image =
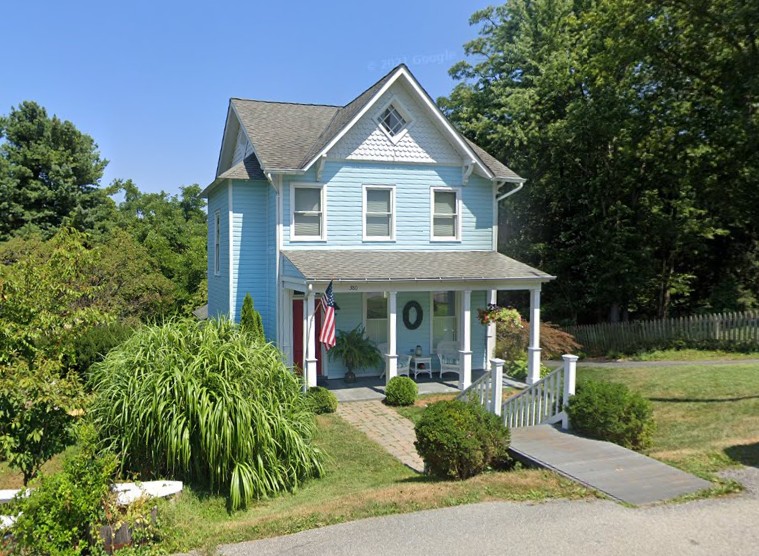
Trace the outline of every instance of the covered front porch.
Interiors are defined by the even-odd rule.
[[[319,385],[326,387],[335,394],[339,402],[354,401],[383,400],[385,396],[386,379],[376,375],[357,378],[355,382],[349,383],[340,378],[319,381]],[[435,378],[424,377],[420,376],[416,381],[418,387],[419,395],[444,394],[460,393],[458,378],[451,375],[446,375],[441,379],[436,374]],[[478,369],[472,371],[472,380],[476,381],[486,372]]]
[[[495,252],[436,252],[295,250],[283,252],[280,299],[282,348],[291,363],[303,369],[307,387],[325,383],[331,390],[344,391],[347,397],[359,395],[342,380],[346,370],[339,359],[330,357],[318,340],[321,328],[321,296],[331,281],[337,306],[336,329],[347,331],[362,325],[369,339],[381,348],[385,363],[381,367],[355,370],[364,396],[383,396],[384,385],[401,372],[417,379],[423,393],[466,389],[487,366],[487,361],[494,356],[496,337],[495,324],[482,325],[476,310],[496,302],[498,290],[530,290],[530,322],[539,323],[541,285],[552,277]],[[531,326],[528,362],[530,382],[538,380],[540,365],[539,326]]]

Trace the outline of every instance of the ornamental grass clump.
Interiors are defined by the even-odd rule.
[[[302,394],[300,380],[285,367],[280,352],[270,344],[250,341],[249,335],[225,320],[211,320],[204,324],[184,320],[144,327],[90,370],[95,395],[91,413],[106,442],[121,456],[122,472],[135,473],[142,479],[171,477],[206,486],[213,491],[228,494],[231,509],[242,508],[255,499],[294,489],[306,479],[321,475],[323,455],[312,443],[315,427],[314,416]]]

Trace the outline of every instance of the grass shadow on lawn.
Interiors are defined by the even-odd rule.
[[[730,446],[724,449],[725,454],[731,459],[744,465],[759,468],[759,442],[754,443]]]
[[[746,396],[723,398],[693,398],[689,397],[685,398],[671,397],[650,397],[649,399],[653,402],[680,403],[711,403],[734,402],[756,399],[759,399],[759,395],[751,395]]]

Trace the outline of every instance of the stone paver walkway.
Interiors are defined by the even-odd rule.
[[[344,419],[363,432],[372,440],[384,448],[393,456],[413,470],[422,473],[424,469],[424,463],[417,453],[414,444],[416,438],[412,422],[377,400],[359,401],[339,404],[337,412]]]

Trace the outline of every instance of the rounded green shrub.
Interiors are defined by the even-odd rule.
[[[322,474],[323,455],[312,443],[315,426],[313,414],[301,390],[301,382],[284,364],[282,354],[273,345],[250,341],[249,334],[225,320],[211,320],[201,324],[187,319],[159,325],[144,326],[125,342],[109,352],[103,361],[90,367],[94,398],[90,413],[104,440],[121,458],[122,471],[139,473],[140,478],[177,478],[228,494],[231,509],[242,508],[257,498],[295,488],[305,479]]]
[[[567,410],[572,428],[581,435],[601,440],[609,441],[631,449],[642,450],[650,445],[655,427],[652,404],[639,394],[631,391],[625,385],[611,382],[588,380],[579,385],[576,395],[569,399]]]
[[[416,400],[418,392],[418,388],[416,383],[408,377],[396,376],[391,379],[388,383],[385,392],[386,396],[385,401],[388,405],[395,406],[409,406],[414,404]]]
[[[306,395],[307,401],[313,412],[317,414],[334,413],[336,410],[338,405],[338,401],[334,393],[325,388],[318,386],[309,389]]]
[[[488,412],[481,405],[457,400],[435,402],[426,408],[415,428],[417,440],[415,444],[417,451],[424,461],[428,473],[439,478],[462,480],[475,475],[490,467],[498,468],[505,467],[510,461],[507,451],[510,443],[510,434],[500,418]]]

